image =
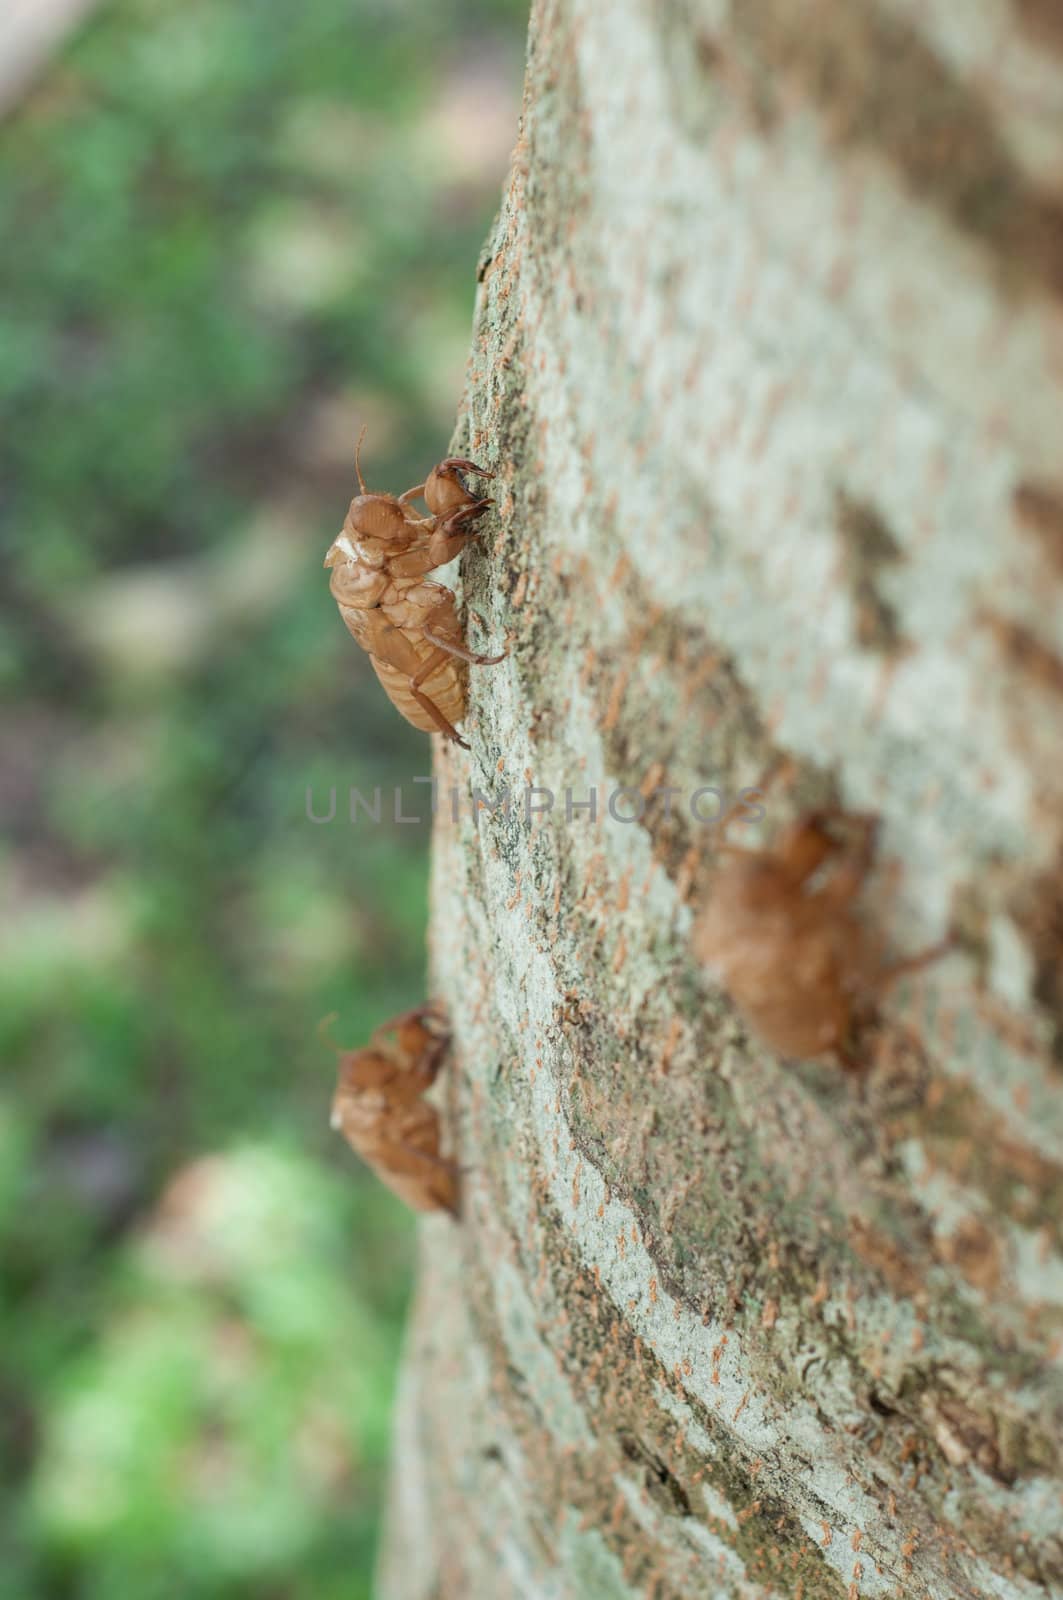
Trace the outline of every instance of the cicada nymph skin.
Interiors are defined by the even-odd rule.
[[[456,1164],[441,1154],[441,1121],[438,1111],[424,1097],[436,1079],[449,1049],[449,1034],[439,1009],[427,1005],[395,1017],[375,1030],[367,1047],[341,1053],[337,1085],[332,1105],[331,1124],[390,1189],[416,1212],[445,1210],[457,1217],[459,1205],[459,1172]]]
[[[879,820],[873,815],[846,813],[836,808],[810,812],[787,828],[770,850],[748,850],[725,844],[694,931],[694,948],[699,959],[717,973],[751,1032],[767,1047],[783,1057],[803,1058],[831,1052],[848,1068],[860,1065],[852,1050],[853,1025],[873,1009],[876,998],[901,975],[921,968],[945,953],[947,943],[898,961],[887,960],[882,939],[861,913],[857,902],[875,860]]]
[[[470,748],[456,728],[466,710],[468,664],[493,666],[505,658],[472,652],[465,642],[453,590],[427,579],[426,574],[454,559],[477,534],[476,524],[493,501],[473,494],[466,481],[469,473],[488,478],[494,475],[466,458],[448,457],[436,466],[425,481],[397,496],[369,493],[360,470],[360,439],[356,462],[360,493],[352,500],[342,530],[326,554],[324,565],[331,569],[330,588],[348,630],[365,651],[393,704],[413,726]],[[410,502],[423,497],[429,514],[421,517]]]

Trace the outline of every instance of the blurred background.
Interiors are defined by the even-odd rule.
[[[330,1011],[337,1042],[361,1044],[375,1024],[424,996],[427,828],[346,822],[346,788],[390,787],[428,769],[428,740],[398,718],[338,617],[321,563],[354,489],[353,444],[364,420],[369,484],[400,492],[446,452],[463,381],[477,261],[514,145],[527,6],[514,0],[304,0],[290,7],[249,0],[53,0],[79,22],[27,69],[14,1],[0,27],[0,815],[0,1028],[5,1069],[0,1084],[0,1597],[257,1597],[360,1600],[369,1590],[413,1237],[410,1219],[327,1127],[336,1061],[315,1030]],[[321,814],[337,786],[337,820],[317,827],[305,817],[308,784]]]

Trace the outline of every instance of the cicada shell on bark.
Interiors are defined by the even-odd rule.
[[[419,730],[438,733],[468,749],[456,726],[465,714],[468,664],[493,665],[505,658],[471,652],[465,642],[453,591],[427,579],[426,574],[452,560],[477,533],[476,524],[492,502],[472,494],[466,483],[466,474],[493,475],[466,458],[450,457],[437,465],[424,482],[397,496],[368,493],[356,456],[360,494],[352,500],[341,533],[329,548],[323,564],[332,570],[330,588],[349,632],[369,655],[376,674],[398,711]],[[420,517],[410,503],[423,496],[429,515]]]
[[[449,1047],[449,1035],[439,1010],[429,1005],[397,1016],[375,1030],[367,1047],[341,1053],[337,1086],[332,1105],[331,1123],[384,1183],[412,1209],[423,1212],[444,1209],[458,1216],[459,1181],[457,1164],[441,1154],[441,1120],[438,1111],[424,1097],[436,1079]]]
[[[742,1017],[763,1044],[784,1057],[802,1058],[830,1051],[849,1067],[860,1065],[852,1050],[853,1026],[891,982],[945,954],[947,943],[892,963],[886,959],[881,938],[858,908],[857,901],[874,861],[878,824],[874,816],[821,809],[795,822],[770,850],[746,850],[726,844],[695,929],[695,949],[699,959],[716,970]]]

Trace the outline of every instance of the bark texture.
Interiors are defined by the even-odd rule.
[[[432,966],[456,1036],[442,1101],[466,1178],[463,1222],[429,1218],[401,1395],[392,1508],[379,1581],[384,1600],[669,1600],[673,1597],[1041,1597],[1063,1593],[1063,1139],[1063,829],[1063,32],[1053,0],[542,0],[533,14],[522,132],[504,205],[484,255],[465,414],[454,447],[497,468],[498,513],[461,564],[466,603],[511,650],[504,666],[471,671],[470,752],[438,750]],[[711,885],[713,836],[687,803],[706,784],[733,794],[783,757],[794,764],[740,843],[763,842],[809,805],[835,803],[883,818],[882,862],[861,904],[900,952],[955,934],[956,951],[887,998],[853,1075],[829,1060],[787,1062],[760,1047],[691,951],[692,920]],[[618,822],[606,802],[616,789],[641,790],[642,820]],[[526,819],[525,785],[551,789],[556,808]],[[471,816],[467,784],[514,802]],[[598,789],[598,818],[564,808]]]

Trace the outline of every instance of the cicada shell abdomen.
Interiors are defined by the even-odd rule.
[[[422,695],[430,701],[450,724],[457,724],[464,718],[466,708],[467,674],[466,664],[452,657],[443,657],[418,687]],[[418,730],[430,733],[440,733],[440,724],[417,697],[410,685],[410,676],[371,653],[371,663],[381,683],[396,709]]]

